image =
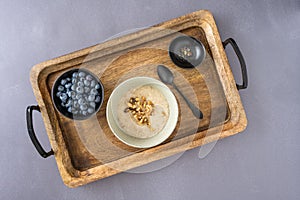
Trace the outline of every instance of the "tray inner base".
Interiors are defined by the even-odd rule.
[[[86,68],[100,77],[105,89],[104,102],[100,110],[95,117],[82,121],[73,121],[63,116],[56,110],[56,115],[59,120],[59,124],[74,168],[80,171],[83,171],[99,165],[105,164],[144,150],[130,147],[124,144],[117,139],[110,130],[106,120],[106,116],[105,112],[108,98],[115,87],[123,81],[129,78],[137,76],[147,76],[159,79],[156,73],[156,68],[158,64],[162,64],[170,68],[173,72],[175,76],[174,80],[176,84],[192,102],[200,107],[204,115],[204,119],[199,121],[193,115],[180,95],[171,87],[170,88],[174,93],[178,101],[180,113],[178,124],[172,135],[166,142],[171,142],[196,133],[202,130],[202,135],[196,137],[204,137],[209,128],[226,122],[229,117],[229,111],[225,96],[213,60],[211,53],[204,31],[199,27],[192,27],[187,29],[181,30],[181,33],[195,37],[203,43],[206,49],[207,54],[203,63],[195,69],[183,69],[178,67],[173,64],[169,57],[167,49],[169,42],[177,36],[175,33],[158,39],[154,41],[144,43],[131,49],[127,49],[117,54],[97,58],[88,62],[84,62],[80,65],[75,65],[64,70],[54,72],[49,75],[47,80],[48,92],[51,93],[52,86],[57,77],[67,70],[81,67]]]

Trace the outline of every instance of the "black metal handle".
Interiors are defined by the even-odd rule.
[[[35,133],[33,126],[33,119],[32,114],[34,110],[40,112],[40,109],[38,105],[31,105],[33,106],[28,106],[26,110],[27,127],[30,138],[33,144],[37,150],[40,155],[44,158],[46,158],[54,154],[53,150],[52,149],[48,152],[45,151],[38,140]]]
[[[231,44],[239,60],[241,68],[243,82],[242,85],[236,84],[238,90],[242,89],[246,89],[248,86],[248,78],[246,64],[243,56],[237,44],[234,39],[230,38],[227,38],[223,43],[224,50],[228,44]]]

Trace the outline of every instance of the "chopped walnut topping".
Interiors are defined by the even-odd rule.
[[[150,115],[152,114],[154,106],[153,102],[149,101],[151,100],[145,100],[147,99],[143,96],[141,97],[131,97],[128,102],[127,105],[129,106],[123,111],[125,112],[129,112],[135,121],[140,125],[145,125],[149,126],[151,125],[150,120]]]

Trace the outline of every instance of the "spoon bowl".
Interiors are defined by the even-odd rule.
[[[157,72],[159,77],[163,83],[171,85],[176,89],[178,93],[182,96],[189,107],[196,118],[201,119],[203,118],[203,114],[200,109],[195,106],[181,91],[175,84],[174,81],[174,76],[170,69],[162,65],[159,65],[157,68]]]

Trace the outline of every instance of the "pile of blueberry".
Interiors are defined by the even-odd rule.
[[[54,94],[56,98],[54,100],[57,108],[65,115],[72,118],[86,118],[95,112],[99,107],[101,103],[102,99],[102,87],[97,79],[92,75],[86,71],[80,70],[73,70],[68,72],[67,72],[60,77],[55,84],[54,89]]]

